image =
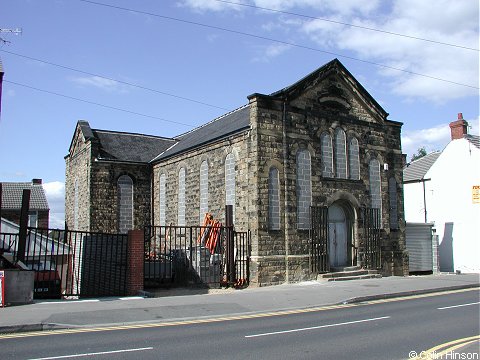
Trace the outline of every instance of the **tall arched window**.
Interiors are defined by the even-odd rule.
[[[118,178],[117,184],[118,217],[118,225],[119,233],[126,233],[133,228],[133,182],[130,176],[126,175],[123,175]]]
[[[310,210],[312,193],[311,195],[311,158],[309,150],[299,150],[296,159],[297,160],[296,167],[296,178],[297,182],[296,186],[297,200],[297,228],[305,230],[310,228]]]
[[[280,230],[280,194],[279,190],[280,186],[279,181],[279,172],[277,168],[271,167],[269,172],[268,185],[268,198],[269,222],[268,220],[270,230]]]
[[[333,158],[332,141],[331,136],[327,133],[323,133],[321,136],[321,149],[322,171],[322,176],[327,177],[333,177]]]
[[[162,174],[160,175],[159,184],[159,225],[161,226],[165,226],[166,224],[166,210],[167,206],[166,201],[166,174]]]
[[[335,132],[335,156],[336,174],[337,178],[347,179],[347,170],[346,147],[346,137],[345,133],[342,128],[337,128]]]
[[[199,187],[200,191],[199,195],[200,199],[200,204],[199,206],[200,210],[200,224],[202,224],[206,213],[208,212],[208,198],[209,194],[208,185],[208,163],[206,160],[201,163],[200,170],[200,182]]]
[[[394,177],[389,178],[389,192],[390,214],[390,228],[393,229],[398,229],[398,213],[397,208],[398,210],[397,199],[397,183]]]
[[[185,221],[185,168],[181,167],[179,171],[178,176],[178,198],[177,202],[178,206],[177,219],[178,226],[185,226],[186,222]]]
[[[236,190],[235,188],[236,184],[235,163],[235,159],[234,154],[230,153],[226,156],[225,161],[225,205],[233,205],[233,220],[235,220],[235,202]]]
[[[360,178],[359,154],[359,147],[358,140],[354,137],[350,139],[349,146],[349,178],[353,180],[359,180]]]
[[[377,225],[381,226],[382,210],[381,184],[380,167],[380,162],[376,159],[371,159],[369,165],[369,175],[370,187],[371,207],[379,210],[379,215],[380,223]]]

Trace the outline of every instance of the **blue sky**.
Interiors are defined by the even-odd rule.
[[[51,209],[51,226],[62,226],[65,160],[76,122],[81,119],[89,121],[92,128],[170,136],[178,135],[246,103],[248,95],[258,92],[268,94],[291,84],[336,57],[343,63],[390,115],[391,120],[403,122],[403,151],[409,158],[422,145],[429,151],[443,149],[450,139],[448,123],[455,120],[460,111],[471,126],[470,133],[479,135],[479,1],[432,0],[361,1],[357,0],[233,0],[250,6],[233,5],[227,1],[209,0],[166,0],[158,1],[98,0],[97,4],[78,0],[0,0],[0,29],[23,28],[22,35],[0,34],[8,42],[0,45],[0,57],[5,71],[0,124],[0,181],[29,181],[33,178],[43,178]],[[280,10],[275,12],[257,7]],[[386,32],[410,36],[391,35]]]

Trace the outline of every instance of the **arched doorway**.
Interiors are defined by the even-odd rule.
[[[351,266],[351,256],[349,253],[351,242],[351,221],[349,221],[349,214],[344,207],[337,203],[333,203],[328,210],[328,234],[329,244],[328,242],[329,250],[329,262],[331,267]]]

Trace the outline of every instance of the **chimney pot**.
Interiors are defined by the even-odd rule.
[[[463,119],[463,115],[462,113],[458,113],[457,120],[449,124],[451,131],[451,140],[461,139],[468,133],[467,128],[468,130],[468,122]]]

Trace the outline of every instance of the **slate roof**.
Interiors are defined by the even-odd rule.
[[[33,184],[29,182],[2,182],[2,209],[11,210],[21,210],[23,189],[31,189],[30,204],[30,210],[49,210],[49,206],[47,200],[42,184]]]
[[[475,146],[480,149],[480,136],[468,134],[463,137],[466,139]]]
[[[403,173],[403,179],[404,183],[407,182],[411,182],[418,181],[423,179],[425,175],[441,154],[441,152],[433,152],[424,156],[421,158],[411,162],[404,168]]]
[[[210,122],[191,131],[181,135],[175,138],[178,142],[167,150],[159,154],[153,161],[162,160],[205,144],[207,144],[226,137],[246,130],[250,128],[250,105],[245,105]]]
[[[147,163],[158,155],[166,150],[173,145],[176,141],[172,139],[148,135],[92,129],[92,134],[99,144],[97,158],[104,160],[112,160],[130,162],[134,162]]]

